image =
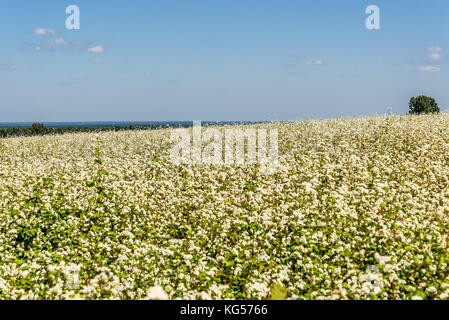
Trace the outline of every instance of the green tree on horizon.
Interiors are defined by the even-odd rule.
[[[435,99],[427,96],[422,95],[420,96],[411,98],[409,104],[409,114],[429,114],[440,113],[440,110],[437,103]]]

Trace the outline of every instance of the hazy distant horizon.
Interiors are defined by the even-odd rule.
[[[50,128],[69,127],[81,127],[85,126],[92,127],[108,127],[116,125],[119,126],[167,126],[192,125],[194,121],[199,121],[203,124],[250,124],[274,122],[287,122],[298,121],[321,120],[350,119],[383,116],[389,115],[396,116],[406,115],[406,113],[401,114],[388,112],[387,109],[384,113],[365,115],[352,115],[329,117],[314,117],[291,119],[276,119],[254,120],[184,120],[107,120],[67,121],[0,121],[0,128],[21,127],[28,127],[35,123],[41,123]],[[441,113],[447,113],[449,110],[441,110]]]
[[[123,126],[123,127],[130,126],[153,126],[157,127],[170,126],[180,126],[178,125],[186,126],[193,125],[193,121],[66,121],[48,122],[42,121],[44,122],[0,122],[0,128],[28,127],[35,123],[41,123],[50,128],[73,127],[100,127]],[[201,121],[202,124],[250,124],[260,123],[263,121],[244,121],[240,120],[230,121],[209,121]]]

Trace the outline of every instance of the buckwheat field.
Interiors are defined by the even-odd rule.
[[[170,161],[170,129],[72,134],[0,139],[0,299],[11,299],[284,299],[447,299],[449,295],[449,114],[427,116],[385,116],[354,119],[309,121],[241,126],[278,130],[279,166],[273,175],[262,174],[258,164],[231,165],[186,164],[176,165]]]

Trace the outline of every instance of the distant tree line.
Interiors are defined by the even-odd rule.
[[[86,126],[82,127],[47,127],[41,123],[34,123],[29,127],[16,127],[0,128],[0,138],[23,136],[39,136],[44,135],[59,134],[81,132],[92,132],[115,131],[132,130],[153,129],[159,128],[163,127],[159,125],[137,126],[114,126],[116,125],[105,127],[90,127]]]

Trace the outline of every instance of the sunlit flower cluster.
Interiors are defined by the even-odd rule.
[[[302,121],[251,125],[253,128],[278,129],[279,164],[274,174],[264,175],[257,164],[229,165],[197,164],[175,164],[170,161],[170,129],[70,134],[51,136],[0,139],[0,299],[269,299],[274,287],[286,289],[286,299],[449,299],[449,114],[427,116],[386,116],[351,119]]]

